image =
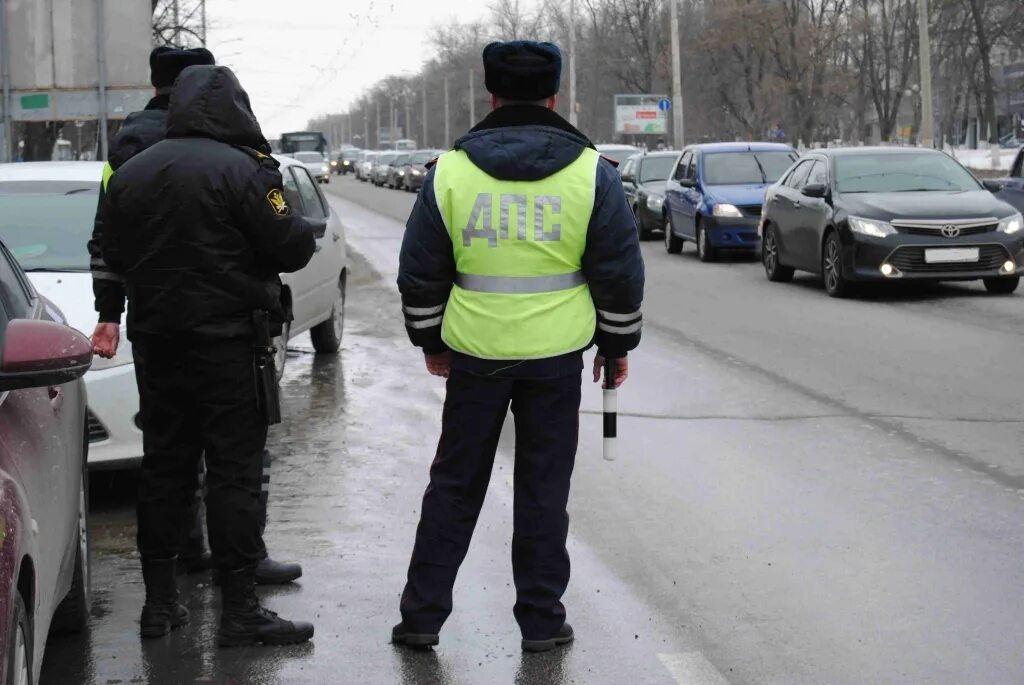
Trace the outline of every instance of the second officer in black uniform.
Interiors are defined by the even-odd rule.
[[[307,264],[315,249],[314,227],[290,210],[282,192],[282,178],[240,83],[229,69],[219,66],[190,66],[178,77],[167,115],[167,138],[131,158],[110,176],[103,205],[102,257],[110,271],[124,278],[128,297],[127,333],[133,344],[145,442],[138,508],[138,542],[147,594],[140,625],[143,636],[156,637],[188,622],[188,611],[179,604],[174,574],[186,506],[194,488],[197,461],[206,454],[208,524],[213,562],[221,574],[222,612],[218,641],[222,645],[302,643],[313,636],[312,624],[287,621],[261,607],[255,593],[255,570],[263,550],[260,532],[260,481],[271,400],[256,381],[257,358],[264,357],[266,338],[256,339],[265,322],[282,322],[278,273],[297,271]]]

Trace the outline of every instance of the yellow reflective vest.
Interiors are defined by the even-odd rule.
[[[478,168],[463,150],[453,150],[440,156],[434,174],[435,199],[453,245],[457,274],[444,315],[441,338],[452,349],[481,359],[510,360],[542,359],[582,349],[593,340],[596,322],[595,308],[581,268],[594,201],[599,153],[587,147],[576,161],[547,178],[535,181],[511,181],[496,179]]]

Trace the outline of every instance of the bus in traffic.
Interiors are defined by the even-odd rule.
[[[328,154],[328,142],[323,132],[307,131],[302,132],[294,132],[282,134],[280,140],[280,149],[283,154],[290,155],[297,152],[312,151],[318,152],[325,156]]]

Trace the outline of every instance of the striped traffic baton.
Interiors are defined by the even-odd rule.
[[[603,392],[603,458],[608,461],[614,461],[617,456],[617,391],[615,385],[615,371],[616,365],[612,359],[606,357],[604,366],[605,384]]]

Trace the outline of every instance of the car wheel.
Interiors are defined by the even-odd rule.
[[[77,633],[86,629],[91,612],[91,584],[88,521],[88,475],[87,452],[84,456],[78,499],[78,525],[76,533],[76,552],[73,570],[72,584],[68,593],[58,606],[53,616],[51,629],[59,633]],[[84,433],[85,444],[87,450],[88,442],[87,433]]]
[[[842,298],[851,294],[852,288],[851,283],[842,275],[842,248],[836,233],[831,231],[826,239],[822,254],[822,274],[827,294],[832,297]]]
[[[779,245],[776,230],[773,226],[767,226],[762,244],[762,260],[768,280],[772,282],[790,282],[794,275],[794,268],[782,265],[779,260]]]
[[[717,261],[717,250],[710,243],[707,231],[703,227],[702,222],[698,218],[696,229],[697,255],[701,262],[709,263]]]
[[[316,353],[335,353],[340,347],[343,335],[345,318],[346,278],[343,274],[338,283],[338,295],[332,308],[330,318],[311,329],[310,335]]]
[[[651,239],[651,229],[646,228],[638,207],[633,205],[632,210],[636,226],[637,226],[639,240],[643,241]]]
[[[290,324],[286,322],[283,326],[281,335],[274,338],[272,342],[275,348],[274,362],[275,364],[275,373],[278,384],[284,375],[284,371],[287,359],[287,347],[290,331]]]
[[[666,213],[663,218],[664,220],[664,243],[667,252],[671,254],[677,254],[681,252],[683,244],[683,240],[677,236],[673,234],[672,230],[671,221],[668,215]]]
[[[7,649],[6,661],[7,665],[6,682],[11,685],[32,685],[32,636],[31,625],[21,593],[16,591],[14,598]]]
[[[1006,295],[1015,292],[1019,285],[1020,277],[1007,277],[987,278],[983,280],[984,285],[987,291],[992,294]]]

